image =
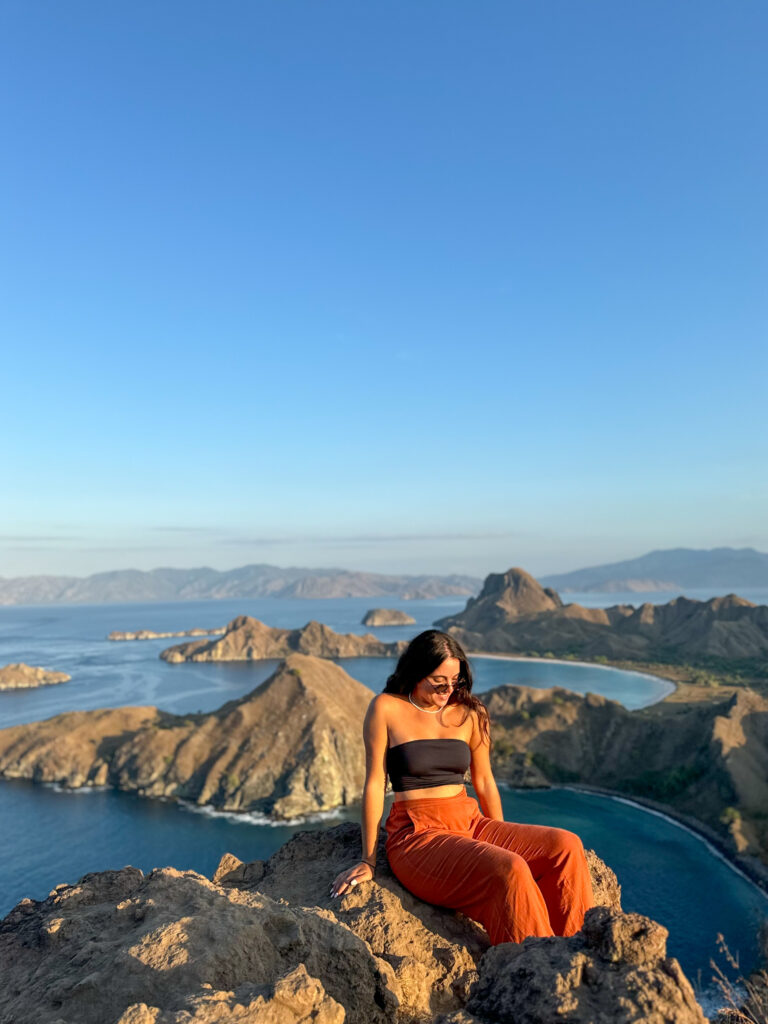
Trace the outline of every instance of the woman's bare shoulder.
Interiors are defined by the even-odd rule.
[[[400,706],[403,699],[396,694],[386,693],[378,693],[371,701],[369,707],[369,712],[377,716],[382,716],[386,718],[393,710]]]
[[[381,708],[391,706],[393,706],[395,702],[400,699],[397,695],[385,692],[383,692],[374,696],[371,702]]]

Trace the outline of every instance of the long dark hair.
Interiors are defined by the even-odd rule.
[[[384,692],[408,696],[420,681],[431,674],[441,663],[452,656],[460,661],[459,683],[452,691],[446,704],[459,704],[477,713],[483,737],[490,744],[490,724],[488,712],[483,702],[471,694],[473,678],[467,655],[458,640],[450,634],[431,628],[414,637],[400,656],[394,671],[387,679]]]

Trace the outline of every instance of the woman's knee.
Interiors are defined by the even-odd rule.
[[[496,886],[504,891],[524,889],[529,886],[536,885],[529,865],[522,856],[505,851],[504,855],[495,857],[489,873],[490,878]]]
[[[562,828],[555,828],[551,831],[555,833],[553,846],[558,856],[564,859],[585,859],[585,853],[582,840],[576,833]]]

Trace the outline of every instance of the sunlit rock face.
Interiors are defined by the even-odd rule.
[[[0,690],[26,689],[49,685],[53,685],[69,681],[72,677],[66,673],[49,670],[37,666],[33,666],[23,663],[11,663],[0,668]]]

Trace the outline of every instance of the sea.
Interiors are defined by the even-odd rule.
[[[112,629],[169,631],[222,626],[239,614],[249,614],[272,626],[296,628],[315,618],[339,632],[371,633],[385,640],[408,639],[465,606],[464,598],[411,601],[363,598],[311,600],[257,599],[194,602],[0,607],[0,664],[20,661],[70,673],[71,682],[32,690],[0,692],[0,727],[46,718],[64,711],[127,705],[155,705],[175,713],[207,711],[251,691],[271,674],[279,662],[167,664],[159,658],[160,651],[182,639],[115,642],[106,639]],[[266,858],[299,830],[328,828],[343,820],[360,821],[357,807],[279,826],[258,815],[235,815],[166,800],[151,800],[108,790],[68,790],[24,781],[2,781],[0,785],[0,912],[5,915],[23,896],[41,900],[59,882],[75,883],[84,873],[133,865],[145,870],[166,865],[212,874],[225,851],[246,861]],[[680,961],[706,1011],[717,1003],[711,959],[726,971],[727,965],[717,946],[720,933],[745,973],[758,963],[757,935],[760,922],[768,917],[768,897],[703,838],[674,821],[623,799],[555,787],[536,791],[501,788],[506,820],[554,825],[575,831],[618,874],[624,910],[644,913],[669,929],[668,952]],[[670,692],[671,684],[652,675],[568,661],[469,656],[477,693],[507,682],[536,687],[561,686],[579,693],[595,692],[633,709],[653,704]],[[393,658],[338,659],[348,673],[378,692],[395,665]],[[377,605],[404,609],[416,619],[415,626],[372,628],[360,624],[367,609]],[[648,594],[566,595],[590,607],[645,601]]]

